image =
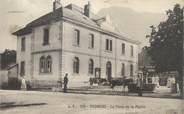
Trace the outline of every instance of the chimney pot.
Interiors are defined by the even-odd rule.
[[[89,1],[87,2],[89,3],[84,6],[84,15],[90,18],[90,12],[91,6]]]
[[[60,2],[60,0],[55,0],[53,3],[53,11],[54,11],[61,7],[62,6]]]

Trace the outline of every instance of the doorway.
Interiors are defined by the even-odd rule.
[[[112,66],[110,61],[108,61],[106,65],[106,69],[107,79],[109,82],[112,78]]]

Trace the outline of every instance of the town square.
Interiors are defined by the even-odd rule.
[[[9,0],[0,2],[0,85],[0,114],[7,114],[83,114],[159,114],[184,114],[183,104],[184,92],[184,17],[184,4],[183,0],[166,0],[162,1],[158,0],[82,0],[38,0],[21,0],[17,1]]]

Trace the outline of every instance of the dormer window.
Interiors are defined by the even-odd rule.
[[[45,28],[43,34],[44,34],[43,37],[43,45],[48,45],[49,43],[49,29],[47,28]]]

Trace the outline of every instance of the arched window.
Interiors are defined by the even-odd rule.
[[[79,58],[77,57],[75,57],[73,63],[73,72],[75,73],[79,73]]]
[[[40,61],[40,66],[39,70],[40,68],[40,73],[44,73],[45,71],[45,57],[43,56],[41,56]]]
[[[48,73],[52,72],[52,60],[51,56],[47,56],[46,61],[46,72]]]
[[[131,64],[130,67],[130,76],[133,76],[133,64]]]
[[[89,74],[93,74],[94,64],[93,60],[91,58],[89,61],[89,71],[88,69]]]

